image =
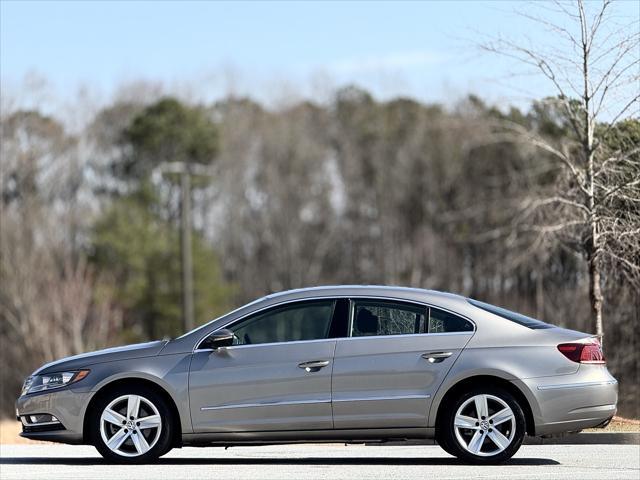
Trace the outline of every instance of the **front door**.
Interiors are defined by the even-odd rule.
[[[351,336],[337,340],[332,382],[334,423],[335,429],[426,427],[428,413],[432,398],[461,351],[473,334],[473,323],[442,310],[410,303],[371,299],[357,299],[352,302],[351,315]]]
[[[193,355],[189,378],[190,404],[194,432],[230,432],[332,429],[331,377],[336,339],[330,339],[330,326],[335,304],[333,299],[290,303],[253,314],[226,327],[234,332],[235,338],[233,346],[211,351],[196,351]]]

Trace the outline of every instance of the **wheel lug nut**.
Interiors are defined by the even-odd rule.
[[[129,420],[134,420],[134,417],[132,416],[128,417],[131,419]]]
[[[137,434],[137,431],[133,430],[132,432],[134,435]]]
[[[478,426],[480,425],[479,422],[476,422],[475,425]]]
[[[489,423],[492,424],[493,424],[493,420],[489,420]]]
[[[123,425],[126,425],[126,421],[124,419],[122,422]]]
[[[491,432],[492,432],[492,431],[491,427],[488,431]]]
[[[485,420],[485,416],[481,416],[481,419],[484,420]]]
[[[128,433],[128,429],[123,430],[126,432],[124,433]]]
[[[139,426],[140,426],[140,422],[136,422],[136,425]]]

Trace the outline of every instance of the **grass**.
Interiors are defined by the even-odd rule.
[[[640,420],[628,419],[616,416],[608,426],[604,429],[599,429],[597,428],[584,430],[587,432],[640,432]]]
[[[14,420],[7,419],[0,421],[0,444],[21,444],[34,443],[34,441],[25,439],[19,436],[21,429],[21,423]],[[584,430],[587,432],[640,432],[640,420],[627,419],[620,417],[614,417],[611,423],[604,429],[592,429]],[[44,442],[35,442],[38,443],[46,443]]]

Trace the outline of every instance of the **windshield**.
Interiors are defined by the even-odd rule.
[[[206,323],[195,328],[195,329],[191,330],[176,338],[176,340],[184,337],[200,330],[204,329],[213,323],[222,318],[245,308],[261,301],[269,297],[270,296],[265,296],[267,297],[262,297],[255,300],[247,304],[241,306],[233,310],[213,319]]]

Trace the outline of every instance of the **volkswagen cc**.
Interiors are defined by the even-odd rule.
[[[221,446],[307,442],[337,442],[356,443],[435,439],[446,452],[470,463],[504,462],[517,452],[525,436],[545,436],[606,425],[616,411],[617,383],[607,370],[600,345],[594,336],[554,326],[498,307],[456,295],[403,287],[341,286],[294,290],[263,297],[175,339],[114,348],[75,356],[44,365],[27,378],[17,404],[17,415],[22,424],[23,438],[92,445],[107,459],[126,463],[147,463],[180,446]]]

